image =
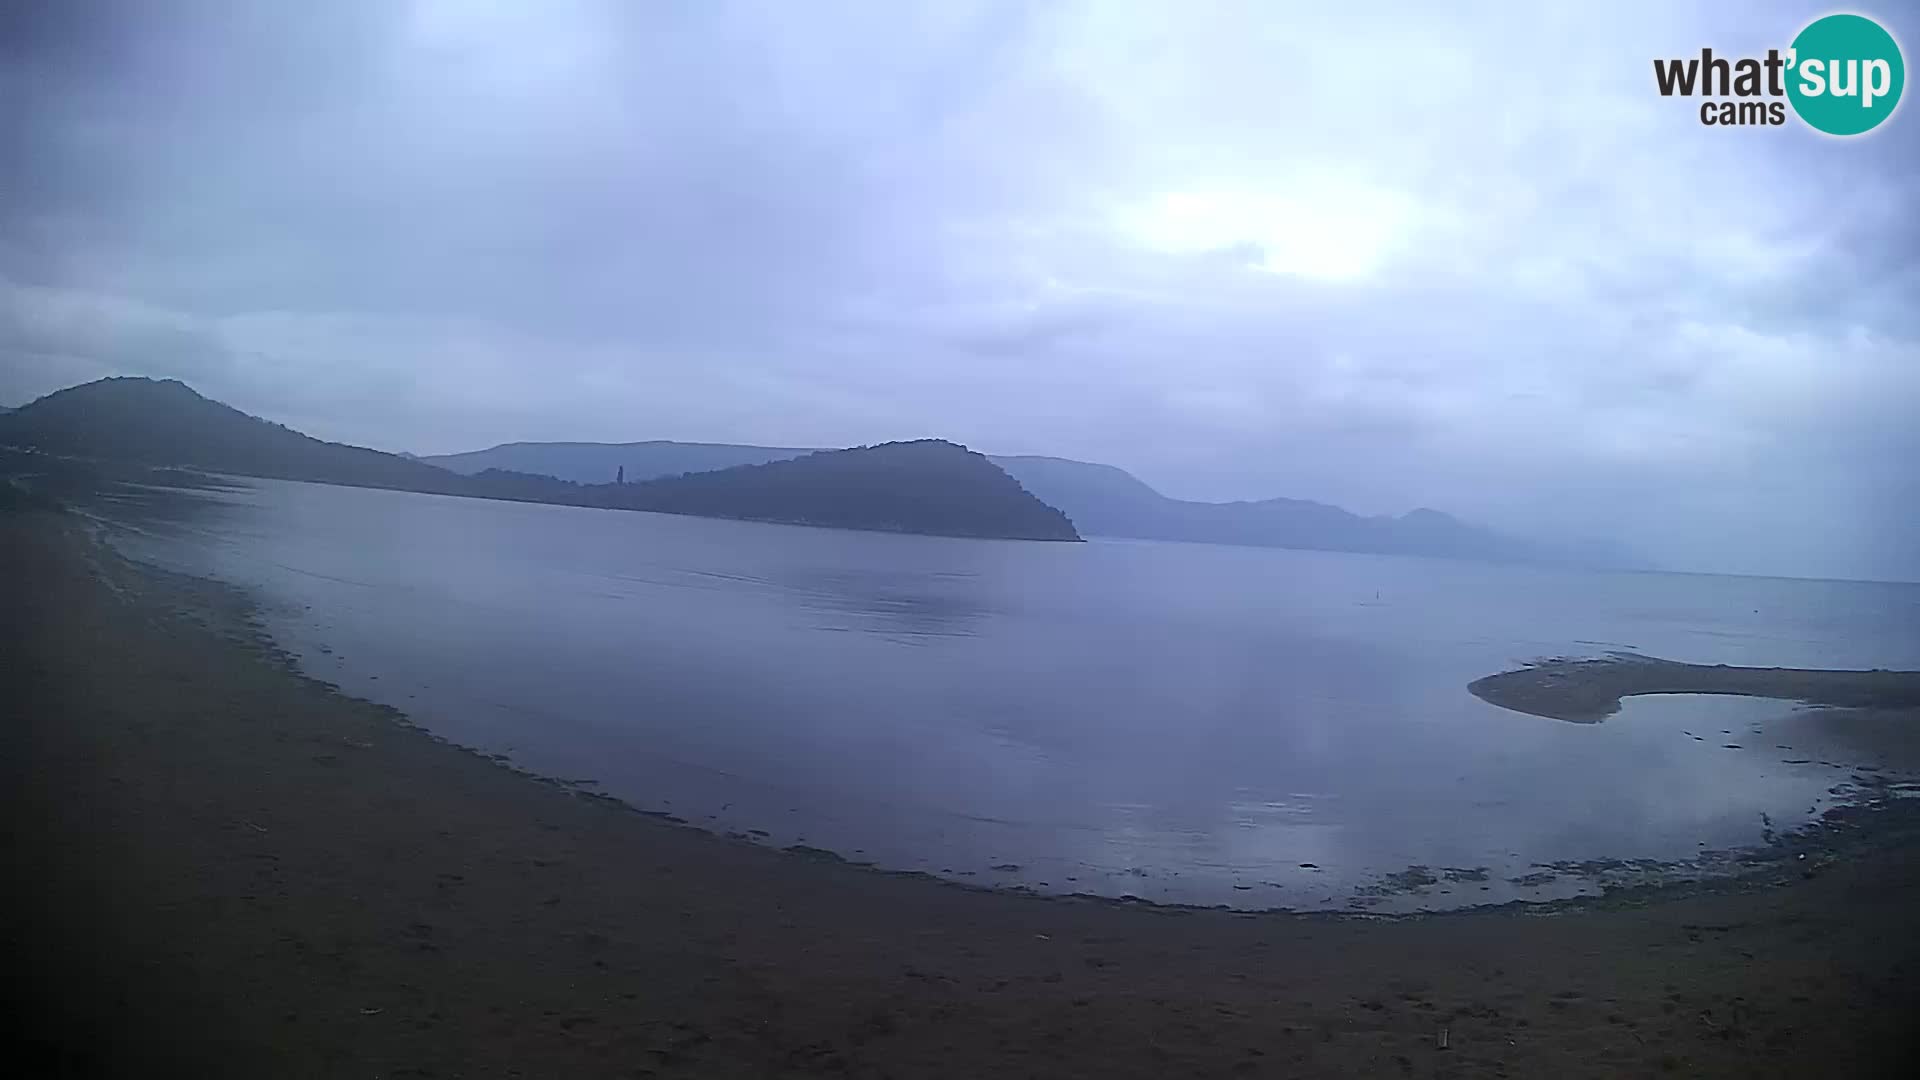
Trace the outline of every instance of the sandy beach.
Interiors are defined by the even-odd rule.
[[[1698,665],[1624,653],[1612,657],[1550,660],[1476,680],[1467,689],[1488,702],[1528,714],[1580,723],[1598,723],[1619,710],[1623,697],[1650,694],[1710,694],[1773,698],[1835,708],[1920,710],[1920,672],[1876,670],[1845,671]]]
[[[1908,825],[1894,821],[1836,836],[1828,857],[1710,886],[1664,889],[1551,908],[1511,907],[1399,919],[1233,913],[992,893],[719,838],[518,772],[435,739],[392,710],[347,698],[300,674],[251,627],[246,597],[225,586],[136,567],[91,541],[76,518],[31,508],[0,512],[0,700],[5,702],[9,986],[18,1074],[289,1077],[998,1076],[1907,1076],[1919,1065],[1911,1019],[1920,1014],[1920,858]]]

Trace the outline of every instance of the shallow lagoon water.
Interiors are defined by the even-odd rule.
[[[1239,907],[1394,911],[1564,896],[1595,889],[1595,877],[1544,866],[1653,859],[1675,874],[1811,821],[1858,768],[1892,766],[1869,718],[1835,726],[1789,702],[1693,696],[1635,698],[1604,724],[1572,725],[1504,711],[1467,694],[1468,681],[1537,657],[1627,649],[1691,662],[1822,667],[1920,667],[1920,586],[1636,573],[1589,573],[1408,558],[1130,541],[1067,545],[872,534],[252,480],[230,492],[129,493],[107,508],[130,555],[253,588],[272,634],[312,674],[399,709],[447,739],[708,828],[983,885]]]

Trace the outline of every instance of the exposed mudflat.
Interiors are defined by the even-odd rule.
[[[1599,722],[1619,711],[1622,697],[1651,694],[1715,694],[1780,699],[1812,705],[1866,709],[1920,709],[1920,671],[1855,671],[1688,664],[1629,653],[1616,653],[1603,658],[1551,659],[1474,681],[1467,689],[1490,703],[1524,713],[1578,723]]]

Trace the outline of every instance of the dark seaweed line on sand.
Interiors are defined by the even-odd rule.
[[[1920,671],[1795,669],[1690,664],[1629,653],[1615,653],[1603,658],[1552,658],[1473,681],[1467,690],[1489,703],[1518,712],[1577,723],[1597,723],[1618,712],[1623,697],[1650,694],[1713,694],[1790,700],[1816,706],[1895,709],[1920,708]]]

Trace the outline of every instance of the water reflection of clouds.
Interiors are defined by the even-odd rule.
[[[221,483],[217,486],[178,487],[147,483],[109,482],[83,492],[66,492],[66,496],[78,511],[108,527],[105,536],[135,555],[153,553],[140,545],[164,545],[183,565],[205,572],[205,560],[213,550],[229,543],[232,537],[247,533],[246,485]]]
[[[185,531],[194,526],[206,527],[234,514],[233,501],[217,490],[168,487],[142,484],[116,484],[93,493],[87,502],[98,508],[115,523],[157,530],[170,529]]]
[[[1358,786],[1347,776],[1348,793],[1280,793],[1285,784],[1245,789],[1217,802],[1172,792],[1149,803],[1105,805],[1104,824],[1088,837],[1054,839],[1082,846],[1073,857],[1105,878],[1108,890],[1172,900],[1231,895],[1244,906],[1340,905],[1370,882],[1387,884],[1364,902],[1368,910],[1389,911],[1517,898],[1546,899],[1593,888],[1583,877],[1539,873],[1541,862],[1647,856],[1678,867],[1706,851],[1762,844],[1770,826],[1799,822],[1830,801],[1826,790],[1850,770],[1789,767],[1774,744],[1792,707],[1747,699],[1670,699],[1630,702],[1613,732],[1553,733],[1495,756],[1445,765],[1438,746],[1406,745],[1406,754],[1429,762],[1425,778],[1401,773],[1392,784]],[[1437,881],[1417,889],[1392,883],[1393,871],[1428,866]],[[1714,743],[1695,743],[1682,730],[1710,724]],[[1531,874],[1542,880],[1521,886],[1513,880]],[[1741,750],[1723,750],[1720,740],[1740,742]]]
[[[1591,856],[1687,855],[1701,841],[1756,839],[1763,810],[1785,824],[1804,815],[1803,789],[1844,780],[1841,769],[1786,767],[1781,758],[1821,756],[1787,729],[1817,721],[1728,714],[1697,744],[1711,702],[1636,699],[1600,730],[1543,722],[1486,706],[1461,688],[1509,652],[1627,641],[1659,647],[1648,625],[1588,615],[1612,602],[1619,582],[1588,582],[1540,610],[1528,588],[1453,589],[1452,566],[1417,567],[1436,595],[1390,587],[1392,620],[1352,617],[1349,593],[1370,598],[1393,563],[1180,545],[1054,549],[519,506],[269,483],[239,494],[120,494],[128,517],[216,533],[224,569],[256,568],[268,594],[313,604],[314,640],[346,645],[368,696],[390,695],[449,735],[471,703],[414,684],[427,681],[541,709],[474,729],[473,743],[510,745],[543,772],[599,779],[608,792],[724,826],[984,882],[1243,906],[1345,907],[1354,890],[1420,864],[1442,877],[1427,904],[1504,899],[1536,862]],[[1726,605],[1701,601],[1694,622],[1664,621],[1659,632],[1725,629]],[[1491,880],[1445,881],[1445,868],[1483,866]],[[1764,725],[1768,739],[1718,737],[1742,721]],[[380,591],[336,587],[349,578],[383,582]]]
[[[966,572],[890,569],[842,569],[819,567],[798,567],[779,570],[770,579],[786,600],[806,612],[828,618],[828,628],[868,631],[909,643],[922,643],[929,638],[974,636],[981,622],[1000,612],[985,594],[977,574]]]
[[[930,639],[975,636],[981,622],[1005,611],[988,594],[980,574],[970,571],[868,566],[852,568],[826,565],[759,562],[749,570],[727,565],[690,566],[682,556],[671,560],[626,567],[616,572],[600,572],[606,579],[644,587],[764,596],[808,616],[808,629],[866,633],[909,644],[924,644]]]

